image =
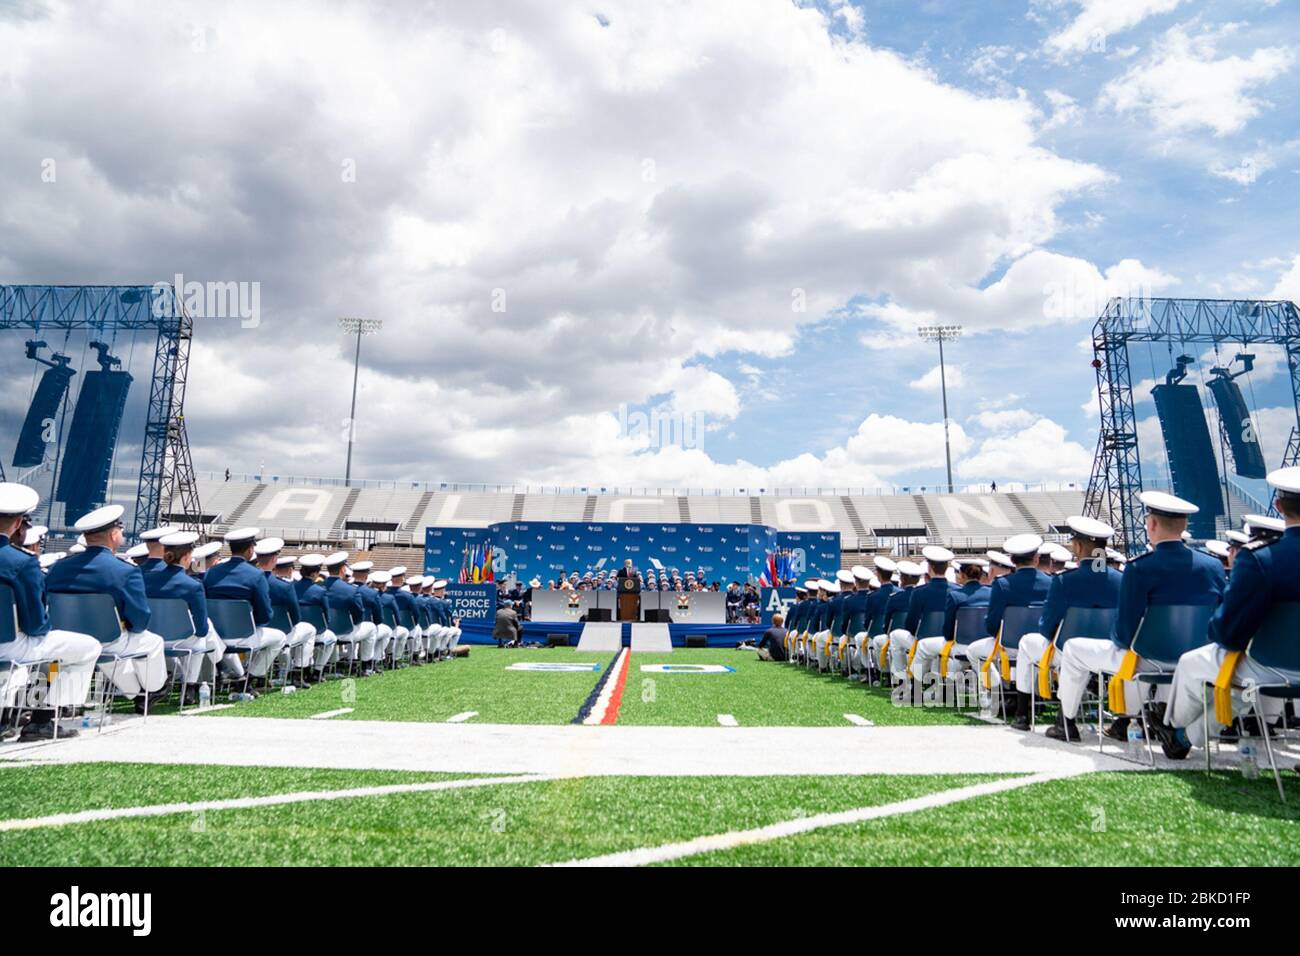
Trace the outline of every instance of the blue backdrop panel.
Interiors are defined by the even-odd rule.
[[[496,588],[494,584],[457,584],[453,583],[448,585],[445,595],[452,605],[452,615],[464,621],[484,621],[490,624],[495,620],[496,608]]]
[[[463,561],[465,547],[483,543],[491,537],[491,530],[484,528],[460,528],[441,527],[425,529],[424,574],[446,579],[451,582],[458,580]]]
[[[1189,520],[1189,529],[1195,538],[1210,538],[1216,535],[1215,518],[1223,513],[1218,467],[1198,389],[1193,385],[1159,384],[1152,391],[1163,435],[1175,495],[1197,505],[1200,511]]]
[[[773,588],[761,588],[760,595],[760,622],[764,627],[771,626],[773,614],[778,612],[782,613],[783,617],[788,617],[788,608],[795,603],[795,589],[791,587]]]
[[[132,378],[129,372],[112,370],[96,370],[85,374],[66,442],[55,499],[67,503],[65,522],[70,524],[106,500],[109,474],[127,397]]]
[[[778,548],[790,550],[795,580],[800,582],[813,577],[833,579],[841,564],[841,537],[839,532],[778,532],[776,536]]]
[[[12,463],[15,467],[24,468],[40,464],[45,453],[47,423],[55,419],[72,378],[77,373],[72,369],[61,365],[47,368],[35,392],[21,430]]]
[[[1266,468],[1260,444],[1250,419],[1247,406],[1238,384],[1232,379],[1216,376],[1210,379],[1208,386],[1213,395],[1231,447],[1236,474],[1248,478],[1261,479],[1266,477]]]

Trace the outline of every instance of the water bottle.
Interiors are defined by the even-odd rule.
[[[281,691],[282,695],[290,695],[296,692],[296,686],[290,683],[286,683],[282,686]]]
[[[200,709],[205,709],[211,706],[212,692],[209,683],[205,681],[200,686],[198,693],[198,703]]]
[[[980,712],[982,717],[987,718],[992,718],[995,711],[993,696],[989,690],[981,687],[979,693]]]
[[[1257,761],[1257,749],[1250,738],[1243,737],[1239,745],[1239,761],[1241,774],[1244,779],[1253,780],[1259,777],[1259,769]]]
[[[1141,759],[1145,756],[1144,751],[1144,740],[1141,727],[1139,723],[1135,721],[1130,721],[1127,731],[1127,751],[1130,757],[1137,759]]]

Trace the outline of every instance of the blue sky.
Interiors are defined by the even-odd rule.
[[[1087,339],[1098,307],[1112,294],[1300,298],[1296,176],[1300,166],[1300,11],[1294,3],[1244,0],[994,0],[978,3],[821,0],[574,0],[398,5],[283,3],[32,0],[0,10],[0,135],[0,280],[7,282],[233,282],[260,295],[257,322],[200,315],[186,413],[199,468],[335,476],[345,460],[352,349],[334,326],[337,315],[384,318],[384,331],[364,347],[354,472],[368,477],[558,485],[738,487],[935,485],[943,471],[936,348],[917,339],[914,326],[940,320],[966,328],[947,353],[957,482],[1086,481],[1097,431]],[[1253,380],[1266,452],[1286,439],[1290,398],[1277,361],[1264,361]],[[11,349],[0,356],[0,429],[15,431],[31,393],[31,366]],[[704,424],[701,439],[682,448],[626,426],[650,408]],[[1160,454],[1148,401],[1138,409],[1153,468]],[[1145,376],[1168,357],[1133,357]],[[126,434],[120,458],[139,454]]]

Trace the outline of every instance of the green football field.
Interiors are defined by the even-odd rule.
[[[1195,762],[1153,771],[1117,763],[1005,769],[996,754],[1019,756],[1030,743],[1060,757],[1061,748],[948,708],[898,706],[886,691],[791,666],[760,662],[748,651],[708,649],[630,655],[613,727],[568,727],[615,672],[616,655],[474,646],[468,658],[320,686],[179,719],[164,706],[147,725],[124,720],[115,731],[25,751],[1,748],[0,865],[539,865],[579,861],[700,866],[841,865],[1300,865],[1300,800],[1282,804],[1268,772],[1251,781],[1228,769],[1207,773]],[[652,775],[626,772],[588,755],[575,764],[558,751],[553,771],[527,771],[457,758],[490,739],[583,752],[583,741],[670,748],[681,733],[757,742],[754,762],[680,770],[673,753]],[[912,736],[992,753],[987,772],[957,772],[944,763],[913,773],[906,761],[925,748],[908,746]],[[332,769],[280,766],[256,748],[291,727],[337,765]],[[776,772],[767,740],[789,727],[801,734],[785,748],[822,747],[829,773]],[[207,742],[235,743],[238,766],[185,761],[188,740],[204,735]],[[133,739],[164,729],[167,756],[129,758]],[[881,772],[836,771],[843,761],[873,753],[890,755]],[[395,764],[385,724],[413,751]],[[1281,763],[1286,781],[1300,794],[1294,757]],[[433,766],[437,772],[363,768]],[[334,751],[345,730],[352,750]]]

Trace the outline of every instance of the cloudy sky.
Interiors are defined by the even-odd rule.
[[[965,327],[946,354],[957,481],[1086,480],[1097,429],[1089,333],[1100,304],[1111,294],[1299,298],[1300,10],[1279,0],[822,0],[602,0],[397,4],[16,0],[0,9],[0,283],[238,282],[259,295],[258,322],[204,315],[197,323],[186,418],[199,469],[337,476],[343,470],[353,347],[334,322],[341,315],[383,319],[382,334],[364,341],[354,475],[460,481],[727,487],[920,485],[942,475],[943,443],[936,347],[917,338],[916,326],[940,321]],[[1253,380],[1266,456],[1279,457],[1287,428],[1285,365],[1264,359]],[[17,337],[0,354],[0,435],[15,435],[36,378]],[[143,381],[152,344],[121,337],[116,348]],[[1133,356],[1144,378],[1164,375],[1168,355]],[[81,340],[70,340],[75,366],[85,367]]]

